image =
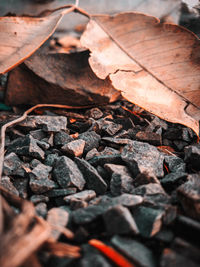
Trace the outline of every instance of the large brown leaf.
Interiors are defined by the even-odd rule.
[[[68,13],[69,11],[73,11],[74,7],[73,6],[68,9],[69,5],[56,11],[45,17],[36,18],[34,17],[0,17],[0,74],[4,73],[8,71],[15,66],[19,64],[32,54],[36,50],[50,37],[55,30],[58,24],[62,18],[64,14]]]
[[[109,76],[115,88],[121,91],[121,93],[125,98],[164,119],[176,123],[180,123],[192,128],[198,135],[199,131],[200,107],[200,40],[191,32],[179,26],[170,24],[162,24],[154,17],[139,13],[129,12],[131,13],[121,13],[114,16],[110,16],[100,15],[92,16],[81,39],[82,44],[91,50],[90,65],[99,78],[103,79]]]

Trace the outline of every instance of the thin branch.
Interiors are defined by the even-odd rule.
[[[76,0],[75,2],[75,6],[78,7],[79,5],[79,0]]]

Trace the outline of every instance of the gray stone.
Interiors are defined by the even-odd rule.
[[[130,169],[134,176],[136,176],[140,173],[146,172],[147,173],[154,174],[158,177],[162,177],[164,174],[163,167],[163,163],[164,157],[161,152],[159,152],[157,148],[147,143],[144,143],[136,141],[132,141],[132,143],[128,145],[125,146],[123,150],[121,155],[122,159],[127,165]]]
[[[95,156],[99,156],[100,154],[96,148],[91,149],[87,154],[86,153],[85,160],[87,160],[87,161],[91,159]]]
[[[54,167],[56,160],[60,157],[56,154],[48,154],[44,162],[46,166],[47,165],[53,167]]]
[[[26,199],[28,196],[28,186],[29,180],[26,178],[15,178],[17,179],[13,179],[13,184],[18,191],[19,192],[19,196],[24,199]]]
[[[118,150],[117,152],[108,154],[100,154],[99,156],[95,156],[91,159],[88,162],[93,165],[96,166],[101,165],[99,166],[104,166],[102,165],[109,163],[116,164],[120,164],[122,163],[121,156],[121,155]]]
[[[52,170],[52,167],[44,165],[45,164],[39,163],[29,174],[30,178],[35,178],[39,180],[42,179],[48,179],[50,171]]]
[[[42,217],[45,218],[47,214],[47,204],[42,202],[40,203],[35,206],[35,210],[37,215]]]
[[[74,140],[68,143],[61,147],[61,150],[64,152],[66,152],[71,155],[77,157],[81,157],[83,153],[85,145],[85,141],[81,139],[76,139],[78,140]]]
[[[113,173],[111,178],[110,185],[110,189],[113,196],[117,196],[122,194],[123,193],[130,193],[134,188],[133,182],[133,178],[131,176],[118,173]]]
[[[150,249],[145,246],[141,243],[130,238],[118,236],[116,235],[111,239],[111,243],[120,251],[126,256],[139,266],[144,267],[153,267],[157,266],[155,260],[153,256],[153,254]]]
[[[116,173],[117,174],[126,175],[130,176],[131,175],[127,167],[123,165],[111,164],[105,164],[104,167],[110,174]]]
[[[43,195],[33,195],[30,197],[30,201],[34,203],[35,204],[37,204],[41,202],[45,202],[45,203],[49,201],[49,198],[47,196]]]
[[[33,159],[30,163],[30,167],[33,168],[35,168],[37,165],[42,164],[41,161],[37,160],[38,159]]]
[[[34,130],[29,132],[30,134],[34,139],[41,140],[46,137],[46,133],[42,130],[40,129],[36,129],[38,130]]]
[[[113,144],[120,145],[124,145],[131,144],[132,142],[132,140],[127,138],[123,138],[109,137],[103,137],[102,140]]]
[[[69,142],[73,141],[73,139],[70,135],[63,131],[59,131],[59,132],[55,134],[54,139],[54,144],[57,146],[62,146],[68,143]]]
[[[164,155],[164,160],[167,165],[168,168],[170,172],[185,172],[186,166],[186,165],[182,159],[178,157],[174,156]]]
[[[121,124],[117,124],[111,121],[105,121],[108,122],[104,124],[102,128],[103,131],[107,134],[111,136],[115,135],[116,133],[120,131],[123,127]]]
[[[152,172],[152,174],[144,172],[139,174],[138,174],[134,180],[134,186],[137,187],[141,185],[152,183],[155,183],[160,184],[160,182],[157,178]]]
[[[117,205],[119,204],[129,208],[132,208],[137,206],[143,203],[143,197],[136,195],[134,195],[125,193],[117,197],[112,198],[111,200],[113,204],[113,205]]]
[[[66,188],[70,186],[74,186],[78,188],[80,190],[82,190],[85,184],[85,181],[82,174],[75,163],[69,158],[65,156],[61,156],[56,162],[53,172],[54,177],[62,188]]]
[[[66,227],[66,226],[68,222],[69,216],[68,212],[61,208],[51,208],[48,212],[47,217],[47,221],[50,225],[60,227]],[[54,228],[52,228],[51,233],[51,237],[56,240],[60,237],[61,233],[58,229]]]
[[[64,197],[64,201],[65,199],[66,203],[70,203],[71,198],[72,199],[76,199],[79,200],[88,201],[96,197],[96,194],[94,190],[85,190],[83,191],[78,193],[72,194],[69,196]]]
[[[75,194],[77,192],[77,188],[73,187],[65,189],[53,189],[45,193],[45,195],[51,198],[59,197],[63,196],[72,195],[70,194]]]
[[[98,108],[93,108],[88,111],[88,116],[94,119],[99,119],[103,116],[103,112]]]
[[[15,195],[19,196],[19,192],[18,191],[13,184],[8,176],[3,176],[0,182],[1,187],[2,186],[6,189],[11,193]]]
[[[163,211],[158,209],[154,209],[147,207],[140,206],[134,211],[133,216],[135,220],[140,233],[143,237],[149,238],[153,236],[159,232],[162,226],[162,218],[164,214],[164,212]]]
[[[86,185],[88,189],[94,190],[97,194],[103,194],[105,193],[107,189],[107,185],[103,179],[98,173],[95,168],[86,161],[83,159],[75,158],[75,161],[82,173],[83,174],[86,181]]]
[[[44,150],[48,150],[50,148],[50,144],[45,141],[41,140],[42,141],[37,140],[37,142],[38,146],[42,148]]]
[[[139,232],[135,222],[130,212],[127,208],[120,205],[116,205],[118,206],[114,206],[107,210],[103,215],[103,217],[107,233],[110,235],[117,234],[136,234]]]
[[[71,198],[70,201],[70,207],[72,210],[76,210],[81,208],[85,208],[88,207],[88,202],[86,202],[86,201],[75,198]]]
[[[44,159],[45,153],[38,145],[37,142],[38,141],[31,136],[32,135],[27,135],[27,136],[20,138],[17,139],[12,142],[8,148],[8,152],[13,152],[17,154],[17,155],[28,156],[41,160],[42,159]]]
[[[67,118],[63,116],[56,116],[40,115],[42,116],[36,115],[38,116],[28,116],[27,119],[20,123],[19,125],[24,127],[31,128],[41,128],[43,131],[48,132],[58,132],[62,130],[66,130],[67,122]]]
[[[24,177],[26,172],[23,166],[28,167],[28,164],[24,164],[17,155],[13,152],[5,156],[4,160],[3,173],[6,175],[15,175],[19,176]]]
[[[164,190],[160,184],[154,183],[151,183],[143,185],[136,187],[138,188],[133,189],[132,194],[140,195],[144,196],[148,195],[152,195],[161,194],[166,195],[166,194]]]
[[[92,149],[94,148],[98,148],[101,137],[94,131],[88,131],[86,132],[85,132],[81,134],[80,134],[78,138],[84,140],[86,142],[85,145],[84,152],[86,153]]]
[[[41,194],[46,192],[54,188],[57,188],[57,184],[53,181],[49,179],[43,179],[31,178],[29,182],[29,185],[33,193],[34,192],[36,194]]]
[[[137,131],[135,138],[136,136],[136,139],[143,142],[147,142],[152,145],[159,146],[162,144],[161,135],[157,133],[153,132],[145,131],[139,131],[138,133]]]
[[[163,178],[161,179],[161,183],[164,188],[169,192],[173,191],[175,189],[182,184],[186,182],[188,174],[183,172],[174,172],[173,174],[173,172],[168,174]]]
[[[200,144],[198,144],[200,143],[196,144],[185,147],[184,152],[185,152],[185,156],[184,160],[185,162],[190,164],[192,168],[198,171],[200,171]]]
[[[186,214],[190,216],[195,219],[200,220],[200,176],[197,174],[192,175],[188,176],[188,181],[177,188],[177,195],[180,202]]]

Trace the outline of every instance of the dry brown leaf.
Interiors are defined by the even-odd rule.
[[[154,17],[139,13],[130,12],[128,13],[121,13],[114,16],[100,15],[92,16],[81,39],[82,45],[88,48],[92,51],[89,61],[92,68],[99,78],[104,79],[109,76],[115,88],[118,89],[125,98],[134,103],[164,119],[176,123],[180,123],[191,128],[198,134],[199,132],[200,106],[200,41],[194,34],[180,26],[162,23]]]
[[[0,17],[0,74],[5,73],[14,67],[22,62],[28,57],[32,54],[52,35],[61,19],[62,19],[63,15],[72,11],[75,9],[75,6],[66,6],[59,9],[47,16],[38,18],[34,17]]]

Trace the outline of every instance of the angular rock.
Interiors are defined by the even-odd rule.
[[[85,208],[88,207],[88,202],[86,202],[86,201],[75,198],[71,198],[70,201],[70,206],[71,210],[76,210],[81,208]]]
[[[79,200],[88,201],[96,197],[96,194],[94,190],[84,190],[84,191],[77,193],[69,195],[71,196],[67,196],[63,199],[67,202],[65,203],[70,203],[71,198],[72,199],[76,199]]]
[[[62,146],[68,143],[69,142],[73,141],[73,139],[70,135],[63,131],[59,131],[59,132],[55,134],[54,139],[54,144],[57,146]]]
[[[68,143],[61,147],[61,150],[64,152],[66,152],[71,155],[77,157],[81,157],[83,153],[85,145],[85,141],[81,139],[77,139],[79,140],[75,140]]]
[[[141,173],[145,172],[150,174],[152,173],[156,175],[154,176],[161,177],[164,175],[163,168],[163,164],[164,156],[159,152],[157,148],[147,143],[144,143],[136,141],[132,141],[132,143],[128,145],[125,146],[123,150],[121,155],[122,159],[127,165],[130,169],[134,176],[136,176]]]
[[[18,191],[19,192],[19,196],[24,199],[26,199],[28,196],[28,186],[29,180],[26,178],[17,178],[13,180],[13,184]]]
[[[103,165],[108,163],[117,164],[122,164],[121,155],[119,152],[120,151],[117,151],[113,153],[104,154],[100,153],[100,155],[94,156],[91,160],[90,158],[89,163],[93,165],[93,166],[97,166],[98,165],[103,166]]]
[[[19,192],[18,191],[13,184],[8,176],[3,176],[0,182],[0,185],[4,187],[6,189],[11,193],[17,196],[19,196]]]
[[[130,139],[124,138],[108,137],[103,137],[102,140],[113,144],[120,145],[124,145],[131,144],[132,142],[132,140]]]
[[[135,138],[136,136],[136,139],[143,142],[147,142],[152,145],[159,146],[162,144],[161,135],[157,133],[149,131],[139,131],[138,133],[137,131]]]
[[[88,132],[83,132],[85,133],[80,134],[78,138],[83,140],[85,141],[85,145],[84,152],[86,153],[92,149],[94,148],[98,148],[101,137],[94,131],[86,131]]]
[[[85,181],[82,174],[75,163],[69,158],[65,156],[61,156],[56,162],[53,172],[54,177],[62,188],[66,188],[70,186],[74,186],[78,188],[80,190],[82,190],[85,184]]]
[[[37,204],[41,202],[45,202],[45,203],[49,201],[49,198],[47,196],[43,195],[33,195],[30,197],[30,201],[34,203],[35,204]]]
[[[89,160],[96,156],[99,156],[100,154],[96,148],[91,149],[87,154],[86,153],[85,160],[89,161],[87,160]]]
[[[174,156],[165,155],[164,158],[165,163],[166,163],[168,168],[170,172],[185,172],[186,166],[186,165],[182,159],[178,157]]]
[[[128,175],[130,176],[130,173],[127,167],[123,165],[111,164],[105,164],[104,167],[110,174],[117,173],[115,174]]]
[[[118,205],[112,207],[103,214],[103,217],[105,225],[107,232],[109,235],[118,234],[136,234],[139,232],[135,222],[130,212],[127,208],[120,205]]]
[[[36,213],[37,215],[42,217],[45,218],[47,214],[47,204],[42,202],[38,204],[35,206]]]
[[[184,160],[185,162],[190,164],[192,168],[198,171],[200,171],[200,144],[198,144],[200,143],[196,144],[185,147],[184,152],[185,152],[185,156]]]
[[[110,189],[113,196],[121,195],[123,193],[130,193],[134,188],[133,182],[133,178],[131,176],[127,175],[125,175],[117,173],[113,173],[111,178],[110,185]]]
[[[47,165],[53,167],[54,167],[56,160],[60,157],[56,154],[48,154],[47,157],[46,157],[44,162],[46,166]]]
[[[22,167],[24,166],[28,167],[28,164],[24,164],[17,155],[13,152],[11,152],[11,153],[5,156],[4,160],[3,173],[6,175],[15,175],[19,176],[24,177],[26,172],[24,168]]]
[[[40,129],[36,129],[38,130],[34,130],[29,132],[30,134],[34,139],[41,140],[46,137],[46,133],[42,130]]]
[[[44,150],[48,150],[50,147],[50,143],[49,145],[48,140],[44,139],[40,141],[38,139],[37,142],[38,146],[42,148]]]
[[[33,193],[34,192],[36,194],[42,194],[48,191],[58,187],[56,183],[53,181],[49,179],[43,179],[31,178],[29,182],[29,185]]]
[[[75,158],[75,161],[82,173],[86,181],[86,185],[88,189],[94,190],[97,194],[103,194],[105,193],[107,189],[107,185],[103,179],[98,173],[94,167],[85,160],[83,159]]]
[[[164,188],[169,192],[173,191],[175,189],[182,184],[186,182],[188,174],[183,172],[174,172],[173,174],[173,172],[168,174],[163,178],[161,179],[161,183]]]
[[[198,220],[200,220],[200,176],[197,174],[192,175],[188,176],[188,181],[177,188],[177,195],[180,202],[184,210],[187,215]]]
[[[111,243],[120,251],[126,256],[133,261],[133,263],[137,264],[138,266],[145,267],[153,267],[157,266],[154,258],[153,254],[150,249],[145,246],[141,243],[130,238],[118,236],[116,235],[111,239]]]
[[[64,227],[66,226],[68,222],[69,216],[68,212],[61,208],[52,208],[48,211],[47,216],[47,222],[51,224],[49,225],[55,226],[53,225],[60,227]],[[61,232],[57,229],[53,228],[51,232],[51,237],[57,240],[61,234]]]
[[[11,152],[13,152],[17,154],[17,155],[28,156],[41,160],[44,159],[45,153],[38,145],[37,142],[38,141],[31,136],[32,135],[27,135],[27,136],[20,138],[17,139],[12,142],[8,148],[8,153]]]
[[[103,112],[98,108],[93,108],[89,110],[87,114],[88,114],[88,116],[94,119],[99,119],[103,116]]]
[[[142,204],[143,200],[143,197],[135,195],[124,193],[117,197],[112,198],[111,200],[113,204],[113,205],[117,205],[119,204],[129,208],[133,208],[141,204]]]
[[[62,130],[66,130],[67,122],[67,118],[63,116],[52,116],[44,115],[40,116],[38,115],[36,116],[28,116],[24,121],[19,123],[19,125],[24,127],[31,128],[41,128],[43,131],[48,132],[59,132]]]
[[[110,120],[108,124],[108,122],[103,125],[102,129],[105,133],[106,134],[110,135],[111,136],[115,135],[116,133],[120,131],[123,127],[121,124],[118,124],[111,121]]]
[[[63,196],[72,195],[70,194],[75,194],[77,192],[77,188],[73,187],[65,189],[53,189],[49,191],[46,193],[44,194],[47,196],[51,198],[59,197]]]
[[[164,214],[164,213],[162,210],[149,208],[149,207],[140,206],[133,212],[133,216],[134,218],[140,233],[143,237],[149,238],[153,236],[159,232],[162,226],[162,218]]]
[[[161,185],[157,183],[150,183],[148,184],[143,185],[136,187],[138,188],[133,189],[132,194],[140,195],[144,196],[148,195],[152,195],[161,194],[166,195],[166,194]]]
[[[34,167],[34,168],[29,174],[30,178],[35,178],[39,180],[40,179],[48,179],[49,175],[50,171],[51,173],[52,167],[44,165],[45,164],[39,163],[39,164],[38,163],[36,167]]]

